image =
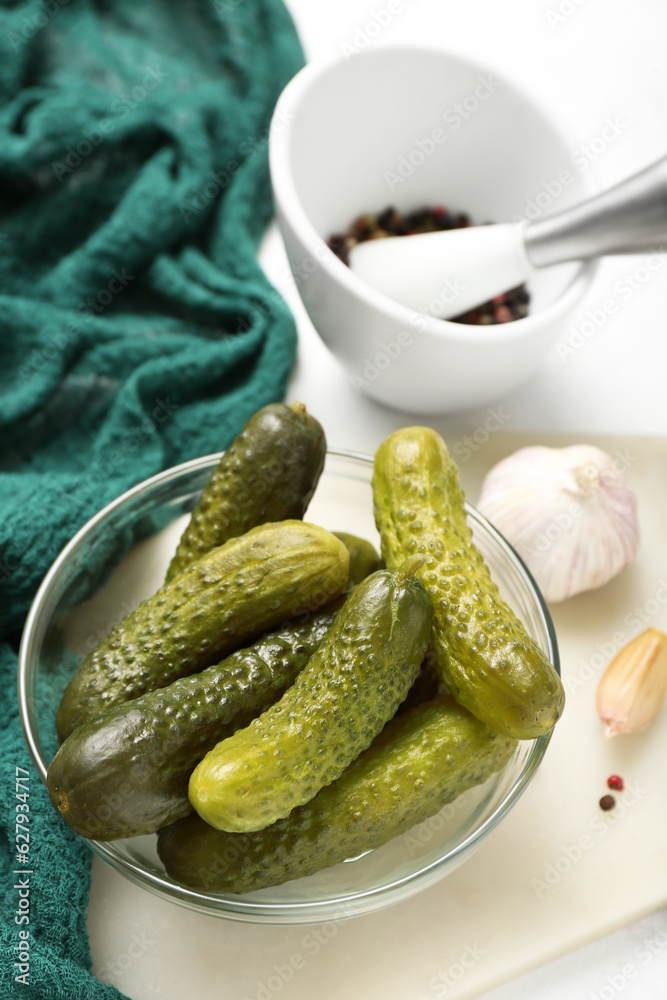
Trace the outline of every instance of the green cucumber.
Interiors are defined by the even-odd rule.
[[[529,635],[510,607],[502,600],[467,523],[458,470],[441,437],[429,427],[408,427],[393,433],[382,443],[375,456],[373,483],[375,521],[381,537],[382,554],[391,569],[413,554],[423,554],[425,561],[417,572],[433,601],[433,661],[450,694],[487,725],[518,739],[535,739],[551,730],[564,709],[564,693],[560,678],[544,652]]]
[[[193,769],[211,748],[273,704],[290,686],[321,643],[345,599],[341,597],[301,625],[288,624],[225,658],[222,662],[117,706],[76,728],[58,750],[48,770],[47,788],[53,804],[75,832],[90,839],[107,840],[151,833],[193,811],[188,798],[188,780]]]
[[[293,520],[263,525],[212,550],[173,579],[126,618],[84,659],[64,692],[56,720],[57,734],[61,742],[80,724],[122,702],[130,700],[211,665],[265,631],[297,615],[325,605],[341,593],[347,581],[349,556],[342,542],[325,529],[300,521]]]
[[[158,836],[158,854],[169,876],[185,886],[217,893],[247,893],[308,875],[376,848],[432,816],[466,790],[487,780],[508,762],[518,743],[488,728],[447,696],[441,695],[390,721],[372,744],[334,782],[321,790],[315,797],[269,827],[256,832],[232,833],[214,829],[195,814],[161,830]]]
[[[335,536],[341,540],[348,550],[350,561],[348,587],[354,587],[372,573],[385,568],[385,564],[372,544],[365,539],[347,532],[334,532]]]
[[[127,702],[122,703],[75,729],[60,747],[47,773],[47,788],[53,804],[75,832],[90,839],[107,840],[151,833],[193,811],[187,795],[190,772],[210,749],[272,705],[294,681],[322,641],[346,598],[343,594],[324,609],[263,636],[249,647],[232,653],[220,663]],[[370,558],[371,544],[348,535],[340,538],[349,550],[350,562],[347,589],[367,575],[380,557]]]
[[[193,772],[189,787],[190,800],[201,816],[213,826],[232,831],[258,830],[278,820],[339,776],[348,764],[367,747],[397,709],[418,673],[430,635],[431,611],[428,595],[413,574],[419,560],[408,560],[398,572],[378,571],[361,583],[352,593],[317,652],[286,694],[261,716],[210,751]]]
[[[211,549],[263,523],[302,518],[313,494],[322,471],[326,454],[326,441],[323,429],[300,402],[288,406],[281,403],[265,406],[252,416],[221,458],[197,502],[167,572],[167,582]]]

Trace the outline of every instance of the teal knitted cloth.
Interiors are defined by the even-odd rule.
[[[0,683],[2,687],[0,742],[1,855],[4,867],[1,996],[71,1000],[120,996],[116,989],[92,978],[85,918],[89,886],[89,851],[58,819],[30,762],[18,721],[15,688],[17,646],[26,612],[44,573],[69,538],[95,512],[133,484],[173,464],[225,447],[255,409],[283,395],[296,344],[292,318],[256,263],[256,246],[272,211],[266,158],[268,125],[277,94],[303,61],[298,39],[281,0],[0,0]],[[17,861],[16,816],[29,816],[29,865]],[[19,955],[29,950],[29,975],[17,982]],[[16,786],[16,769],[28,776],[29,798]],[[29,899],[29,924],[22,921],[23,899]],[[29,877],[29,895],[20,883]],[[30,876],[12,874],[27,867]]]

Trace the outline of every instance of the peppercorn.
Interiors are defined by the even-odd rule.
[[[614,808],[616,804],[615,798],[611,795],[607,794],[602,797],[599,801],[600,808],[604,811],[608,811]]]
[[[610,789],[621,791],[624,789],[624,782],[621,776],[615,775],[611,775],[607,780],[607,784]]]
[[[493,312],[497,323],[505,323],[513,320],[513,316],[507,305],[498,305]]]
[[[326,244],[342,262],[349,266],[349,252],[357,243],[372,239],[411,235],[470,227],[473,223],[465,213],[452,214],[445,206],[439,205],[431,209],[425,208],[404,214],[390,206],[377,214],[365,213],[357,217],[345,233],[331,235]],[[529,294],[525,286],[521,285],[451,320],[458,323],[472,325],[493,325],[523,318],[528,315]]]

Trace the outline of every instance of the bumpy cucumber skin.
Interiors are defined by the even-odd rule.
[[[280,403],[265,406],[252,416],[224,454],[214,470],[195,507],[167,572],[167,582],[211,549],[247,532],[250,528],[269,522],[302,518],[319,480],[326,456],[326,441],[323,429],[300,402],[287,406]]]
[[[52,802],[74,832],[90,839],[105,840],[148,834],[189,814],[192,810],[187,794],[189,777],[194,767],[211,748],[273,704],[294,681],[324,638],[345,598],[341,597],[300,625],[289,624],[263,637],[247,648],[233,653],[220,663],[128,702],[122,704],[78,727],[65,741],[50,764],[46,785]]]
[[[286,694],[261,716],[210,751],[190,776],[189,799],[202,818],[217,828],[239,832],[261,829],[281,818],[339,776],[348,764],[369,745],[404,699],[419,670],[430,634],[431,612],[429,597],[416,577],[380,571],[367,578],[352,593],[317,652]]]
[[[310,874],[377,847],[420,824],[471,787],[483,783],[508,762],[518,743],[488,728],[444,694],[393,719],[371,745],[332,784],[322,789],[314,798],[268,828],[254,833],[229,833],[213,829],[195,814],[160,831],[157,851],[170,877],[186,886],[216,892],[242,893],[254,891]]]
[[[564,709],[564,690],[557,672],[501,597],[480,552],[474,544],[466,518],[457,468],[440,436],[430,428],[412,427],[395,432],[382,443],[375,456],[373,487],[375,521],[382,540],[382,553],[390,569],[417,552],[431,558],[417,573],[433,600],[433,660],[450,693],[485,724],[518,739],[531,739],[545,734],[553,727]]]
[[[60,743],[80,724],[122,702],[130,700],[207,667],[267,630],[302,612],[316,610],[339,595],[347,582],[349,559],[346,547],[327,530],[301,521],[292,520],[263,525],[211,551],[163,587],[123,621],[85,658],[65,690],[55,723]]]
[[[333,534],[341,540],[348,550],[350,561],[349,570],[348,589],[357,585],[368,576],[377,571],[385,568],[384,560],[380,556],[372,544],[365,539],[350,533],[337,531]]]

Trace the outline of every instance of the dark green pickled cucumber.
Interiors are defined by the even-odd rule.
[[[295,680],[327,633],[345,598],[341,596],[324,610],[312,616],[302,625],[287,625],[257,640],[251,647],[237,651],[218,664],[116,707],[78,727],[64,742],[48,768],[47,789],[55,807],[75,832],[90,839],[107,840],[151,833],[193,811],[188,798],[188,780],[194,767],[211,748],[273,704]]]
[[[397,714],[404,712],[436,697],[440,690],[440,679],[429,661],[427,650],[427,655],[421,666],[420,670],[406,697],[399,707]]]
[[[342,542],[325,529],[300,521],[293,520],[263,525],[211,551],[164,586],[123,621],[85,658],[64,692],[56,720],[57,734],[62,742],[78,725],[122,702],[127,701],[211,665],[265,631],[301,613],[323,606],[340,594],[347,582],[349,556]]]
[[[564,692],[558,673],[508,605],[500,597],[467,522],[457,468],[441,437],[429,427],[410,427],[395,432],[382,443],[375,457],[373,488],[375,521],[381,537],[382,553],[390,569],[417,552],[429,558],[417,572],[433,601],[433,648],[435,664],[450,693],[484,723],[517,739],[540,737],[553,727],[564,708]]]
[[[296,402],[290,406],[281,403],[265,406],[252,416],[224,454],[214,470],[195,507],[167,572],[167,582],[211,549],[247,532],[252,527],[270,522],[302,518],[319,480],[326,456],[326,440],[321,424],[306,411],[304,404]]]
[[[348,587],[356,586],[365,578],[378,570],[385,568],[384,562],[370,542],[358,536],[345,532],[334,532],[335,536],[341,540],[348,550],[350,559]]]
[[[289,690],[272,708],[211,750],[191,775],[189,790],[190,800],[202,818],[217,828],[242,832],[261,829],[290,812],[338,777],[347,765],[370,743],[403,701],[419,670],[430,635],[431,609],[428,594],[413,574],[421,559],[407,561],[397,572],[379,571],[367,578],[352,593],[317,652]]]
[[[334,782],[321,790],[314,798],[268,828],[252,833],[229,833],[214,829],[195,814],[159,831],[157,851],[170,877],[183,885],[213,892],[247,893],[307,875],[378,847],[429,818],[472,786],[480,785],[505,765],[517,747],[516,741],[490,730],[447,696],[441,695],[390,721],[372,744]]]

